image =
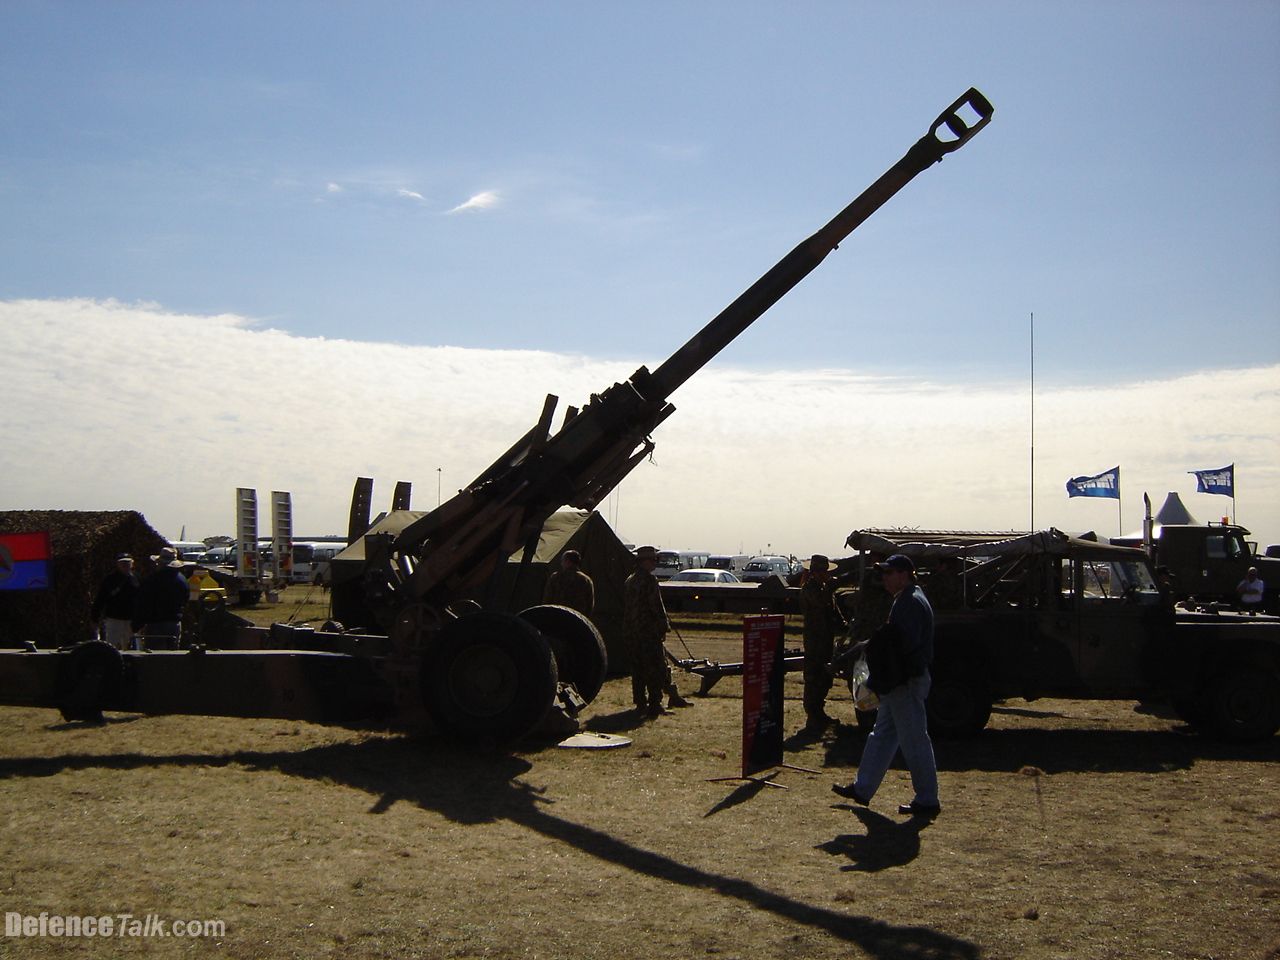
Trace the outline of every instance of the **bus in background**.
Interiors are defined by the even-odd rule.
[[[707,559],[706,567],[728,571],[737,575],[742,573],[751,555],[712,555]]]
[[[682,570],[706,567],[710,554],[706,551],[677,551],[661,549],[657,553],[657,565],[654,571],[655,578],[659,580],[666,580]]]
[[[308,541],[293,541],[293,554],[292,581],[298,583],[328,584],[330,575],[329,565],[333,558],[347,548],[345,537],[334,540]]]

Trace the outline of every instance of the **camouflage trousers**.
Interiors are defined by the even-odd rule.
[[[670,668],[666,658],[662,637],[641,639],[628,635],[626,639],[627,651],[631,667],[633,701],[636,706],[661,705],[663,693],[672,685]]]
[[[820,720],[825,714],[825,703],[826,697],[832,686],[832,678],[827,668],[832,658],[834,650],[833,638],[829,635],[805,635],[804,640],[804,654],[803,677],[804,682],[803,703],[806,716],[810,721]]]

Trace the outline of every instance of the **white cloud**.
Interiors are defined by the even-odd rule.
[[[326,192],[330,194],[335,194],[343,192],[343,187],[335,182],[328,182],[326,185]]]
[[[425,202],[425,198],[421,193],[404,188],[398,188],[395,193],[398,197],[410,199],[421,202]]]
[[[501,196],[495,191],[484,191],[471,197],[461,204],[446,212],[452,214],[469,210],[480,210],[493,208],[501,202]]]
[[[547,391],[576,406],[658,355],[621,363],[551,353],[406,346],[299,337],[234,316],[190,316],[109,300],[0,301],[0,375],[10,404],[0,422],[0,447],[6,454],[0,509],[138,509],[163,533],[203,536],[231,531],[235,486],[293,492],[296,528],[303,535],[344,532],[352,482],[360,474],[376,478],[375,507],[387,506],[395,480],[415,481],[415,504],[433,507],[438,466],[446,494],[470,481],[535,422]],[[1029,525],[1028,402],[1026,385],[930,383],[841,370],[749,372],[712,364],[675,394],[677,412],[655,432],[656,455],[633,472],[608,508],[617,510],[620,534],[636,542],[750,552],[768,545],[791,552],[839,552],[845,534],[860,526],[1021,529]],[[1036,396],[1036,525],[1117,533],[1116,502],[1065,498],[1065,479],[1122,464],[1124,528],[1137,528],[1143,491],[1159,506],[1167,491],[1177,491],[1201,520],[1230,510],[1229,499],[1198,494],[1187,471],[1237,463],[1238,518],[1266,544],[1280,540],[1280,368],[1271,366],[1089,388],[1042,389]]]

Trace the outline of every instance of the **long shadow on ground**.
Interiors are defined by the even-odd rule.
[[[1050,729],[986,730],[968,739],[933,739],[936,760],[939,770],[1005,772],[1032,765],[1047,773],[1078,772],[1159,772],[1189,768],[1201,760],[1262,762],[1280,759],[1280,737],[1263,743],[1239,744],[1219,741],[1181,729],[1167,731]],[[824,765],[829,768],[856,768],[866,741],[862,734],[843,733],[823,743]]]
[[[852,944],[871,955],[892,960],[923,958],[934,960],[976,960],[982,955],[978,945],[925,927],[897,926],[866,917],[848,915],[780,894],[743,879],[701,869],[617,838],[603,831],[558,817],[548,809],[555,803],[537,789],[517,780],[533,768],[528,760],[499,753],[479,754],[430,741],[396,738],[324,746],[294,751],[240,751],[228,754],[120,755],[73,755],[0,759],[0,779],[50,776],[86,768],[128,769],[241,765],[311,779],[335,782],[366,791],[376,798],[369,812],[381,813],[398,801],[411,802],[460,824],[473,825],[508,820],[599,859],[644,875],[721,896],[819,930]]]

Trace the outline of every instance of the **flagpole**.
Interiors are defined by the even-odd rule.
[[[1030,317],[1030,479],[1030,521],[1029,532],[1035,533],[1036,529],[1034,517],[1035,481],[1034,427],[1035,423],[1034,389],[1035,381],[1034,348],[1034,312],[1031,312]]]

